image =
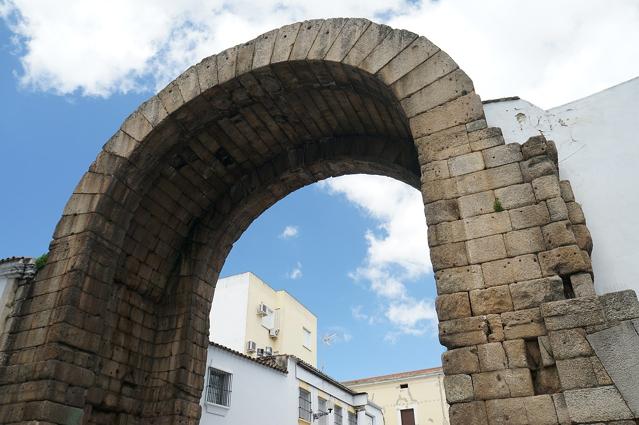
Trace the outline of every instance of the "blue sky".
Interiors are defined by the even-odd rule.
[[[519,95],[543,107],[552,107],[592,93],[639,75],[639,56],[628,54],[626,46],[639,44],[639,5],[633,0],[585,2],[578,0],[529,2],[457,0],[425,1],[389,0],[308,2],[301,0],[224,1],[192,0],[114,0],[110,2],[0,0],[0,178],[3,200],[0,217],[0,258],[15,255],[36,256],[46,251],[54,227],[71,192],[106,140],[144,99],[199,59],[284,24],[313,17],[358,16],[372,18],[425,35],[450,54],[472,78],[483,99]],[[441,349],[437,341],[432,303],[435,295],[419,193],[393,181],[355,177],[307,187],[288,196],[257,219],[232,250],[222,275],[251,270],[275,287],[288,290],[318,315],[320,335],[335,332],[341,337],[331,347],[321,346],[319,364],[339,380],[439,365]],[[279,237],[287,226],[298,231],[293,237]]]

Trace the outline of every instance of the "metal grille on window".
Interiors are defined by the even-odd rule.
[[[335,405],[334,408],[334,421],[335,425],[341,425],[343,424],[342,415],[342,407]]]
[[[207,389],[207,394],[206,398],[207,402],[225,406],[230,406],[231,394],[231,374],[214,368],[209,368],[209,377]]]
[[[311,393],[301,388],[299,390],[299,418],[303,419],[310,422],[311,420]]]
[[[356,414],[352,412],[348,412],[348,425],[357,425],[357,419]]]
[[[319,413],[323,413],[327,414],[328,412],[328,401],[320,397],[318,397],[318,407]],[[319,425],[328,425],[328,417],[329,416],[325,415],[318,418]]]

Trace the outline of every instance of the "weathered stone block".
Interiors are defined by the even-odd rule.
[[[456,200],[441,200],[439,201],[433,202],[426,205],[425,213],[427,224],[431,225],[447,221],[451,221],[459,219],[458,205]]]
[[[407,117],[410,118],[435,107],[440,106],[465,94],[474,91],[473,83],[464,71],[458,69],[454,71],[426,86],[409,96],[401,100],[401,104]],[[481,125],[476,123],[486,122],[482,119],[466,124],[466,129],[474,126]]]
[[[484,162],[483,157],[480,152],[472,152],[467,154],[454,157],[448,160],[448,163],[451,176],[457,176],[474,172],[484,169]]]
[[[591,360],[598,358],[605,367],[605,371],[595,371],[599,383],[606,381],[606,372],[612,379],[628,405],[636,417],[639,417],[639,350],[639,336],[635,327],[630,321],[626,321],[616,326],[588,335],[588,339],[598,357],[592,357]],[[599,366],[597,362],[593,362],[593,369]]]
[[[514,283],[510,285],[510,290],[512,298],[513,304],[515,310],[521,310],[539,306],[544,303],[564,299],[564,291],[562,279],[557,276],[552,277],[537,279]]]
[[[485,286],[498,286],[509,283],[541,277],[541,270],[538,263],[537,256],[532,254],[490,262],[481,264],[484,278]]]
[[[527,353],[525,340],[521,339],[516,339],[512,340],[508,340],[503,342],[503,346],[508,360],[508,367],[512,369],[513,368],[531,368]]]
[[[575,199],[570,182],[566,180],[562,180],[564,181],[560,181],[560,188],[561,196],[565,202],[573,202],[576,200]]]
[[[523,181],[526,182],[532,182],[533,180],[542,176],[557,174],[557,169],[556,164],[552,162],[549,158],[542,156],[538,156],[522,162],[520,163]]]
[[[468,264],[468,260],[466,254],[465,243],[463,242],[446,244],[430,248],[431,262],[435,271],[455,267],[463,266]]]
[[[482,289],[474,290],[470,292],[470,299],[472,310],[474,315],[478,315],[500,313],[514,310],[508,285],[504,285]]]
[[[485,214],[467,218],[463,220],[466,231],[467,239],[474,239],[506,232],[511,229],[510,219],[507,211],[494,213]]]
[[[530,137],[522,146],[522,152],[525,160],[531,158],[538,156],[547,156],[551,158],[556,160],[557,154],[556,148],[553,142],[546,139],[543,135]]]
[[[500,200],[502,207],[506,209],[512,209],[534,204],[536,202],[531,183],[524,183],[505,187],[495,190],[495,197]]]
[[[486,317],[488,328],[488,342],[500,342],[504,340],[505,336],[503,330],[503,326],[500,314],[487,314]]]
[[[486,214],[494,212],[495,197],[493,191],[487,191],[469,195],[458,198],[460,216],[463,218],[471,217],[483,214]]]
[[[447,320],[467,317],[471,317],[471,310],[469,301],[468,292],[458,292],[458,293],[439,295],[436,300],[436,309],[439,320]]]
[[[478,265],[471,265],[462,267],[454,268],[438,271],[435,275],[438,294],[446,294],[465,291],[469,291],[475,289],[479,289],[484,287],[481,267]]]
[[[522,160],[521,147],[518,143],[514,143],[505,145],[493,147],[482,151],[485,163],[487,168],[491,168],[515,162]]]
[[[567,275],[588,270],[589,266],[585,261],[581,250],[574,244],[569,246],[564,246],[547,251],[539,253],[538,257],[543,276],[560,275]]]
[[[505,233],[504,238],[507,254],[512,257],[531,253],[535,253],[543,251],[546,249],[542,232],[540,227],[533,227],[525,229]]]
[[[511,312],[506,312],[501,314],[506,339],[530,338],[545,335],[547,332],[539,308],[531,308],[533,309],[522,310]]]
[[[559,394],[552,394],[553,401],[557,415],[559,424],[562,425],[570,425],[571,423],[570,417],[565,401],[563,394],[559,393]]]
[[[459,220],[455,221],[442,222],[435,225],[431,225],[427,227],[428,240],[431,247],[439,245],[463,241],[467,240],[466,229],[463,221]]]
[[[614,383],[608,374],[603,365],[596,355],[590,357],[593,369],[599,386],[612,385]],[[631,395],[625,396],[623,385],[619,385],[618,389],[624,394],[626,401],[635,414],[637,411],[632,405]],[[637,382],[637,375],[630,378],[630,382]],[[636,388],[631,387],[632,391],[629,394],[636,394]],[[632,372],[633,369],[628,369]]]
[[[506,144],[505,143],[503,136],[500,135],[492,137],[487,137],[482,139],[476,140],[470,140],[470,147],[472,151],[481,151],[493,147],[498,146]]]
[[[439,322],[439,338],[441,343],[448,348],[455,348],[480,344],[488,342],[487,335],[489,332],[487,321],[485,317],[471,317]]]
[[[570,390],[564,392],[564,396],[566,404],[571,420],[578,423],[585,423],[601,421],[608,421],[632,419],[633,415],[624,401],[620,394],[614,386],[604,386],[604,387]]]
[[[532,380],[529,369],[507,369],[497,371],[476,373],[471,375],[476,399],[482,400],[511,397],[520,397],[534,395]]]
[[[490,400],[486,401],[486,406],[489,423],[491,425],[527,425],[529,424],[525,409],[524,400],[523,398],[516,398],[512,399],[504,399]]]
[[[536,197],[538,201],[540,201],[560,196],[559,180],[555,174],[543,176],[535,179],[531,182]]]
[[[586,339],[586,332],[581,328],[577,328],[573,329],[568,329],[550,332],[549,338],[555,359],[568,359],[576,357],[582,357],[589,356],[593,353],[590,345]]]
[[[550,220],[553,221],[568,220],[568,212],[565,201],[560,197],[552,198],[546,200],[546,204],[549,211],[550,216]]]
[[[426,202],[432,202],[444,199],[452,199],[457,197],[458,195],[456,180],[453,178],[448,179],[443,179],[435,181],[427,180],[422,181],[422,194]]]
[[[409,124],[413,135],[416,138],[429,135],[448,128],[452,125],[456,125],[465,124],[483,117],[483,107],[479,96],[474,93],[470,93],[466,95],[453,100],[409,119]],[[400,99],[404,97],[404,93],[409,94],[403,86],[399,93],[400,85],[393,85],[392,88],[396,93]],[[406,77],[413,78],[412,74]],[[424,86],[416,87],[417,90]]]
[[[451,424],[478,425],[488,425],[485,403],[482,401],[476,401],[474,402],[453,404],[450,408],[449,412]]]
[[[418,152],[420,163],[424,163],[432,161],[447,160],[452,157],[465,154],[471,152],[468,135],[464,125],[459,125],[454,127],[443,130],[433,134],[416,139],[415,142]]]
[[[547,303],[541,306],[541,312],[545,320],[546,327],[550,330],[557,330],[574,328],[600,324],[605,322],[605,314],[597,296],[592,297],[584,297]]]
[[[570,276],[571,284],[576,297],[583,297],[596,295],[593,282],[592,277],[589,273],[578,273]]]
[[[477,353],[477,349],[474,345],[470,347],[466,347],[448,350],[442,354],[442,366],[443,370],[446,375],[461,374],[468,374],[475,373],[480,371],[480,366]]]
[[[473,401],[474,396],[472,380],[470,375],[460,374],[455,375],[450,375],[444,376],[444,385],[447,402],[451,404],[454,403]]]
[[[569,221],[557,221],[549,224],[543,227],[543,237],[548,249],[551,249],[567,245],[575,245],[577,241],[573,232],[572,226]]]
[[[466,124],[466,128],[468,132],[473,132],[487,128],[487,123],[485,119],[482,119]]]
[[[466,242],[466,246],[468,254],[468,259],[471,264],[481,263],[499,259],[506,257],[506,250],[502,235],[495,235],[471,240]]]
[[[494,342],[492,343],[478,345],[477,350],[480,366],[482,372],[501,370],[506,369],[508,366],[506,355],[501,342]]]
[[[586,225],[579,224],[572,226],[572,230],[574,234],[577,245],[583,250],[590,254],[592,253],[593,243],[591,235]]]
[[[573,224],[585,224],[585,217],[582,209],[580,204],[576,202],[567,202],[566,204],[568,212],[569,221]]]
[[[445,179],[450,177],[447,161],[443,160],[439,161],[432,161],[428,163],[422,167],[422,178],[425,180],[436,180]]]
[[[594,387],[598,385],[597,379],[594,373],[591,361],[589,357],[577,357],[577,358],[561,360],[556,360],[556,364],[562,387],[565,390],[580,388],[585,388]]]
[[[498,167],[480,171],[457,177],[457,184],[460,195],[465,195],[508,186],[522,182],[522,178],[521,171],[517,163],[513,163]]]
[[[603,307],[606,317],[610,321],[620,321],[639,318],[639,302],[636,294],[634,290],[626,290],[616,292],[608,293],[601,295],[599,299]]]
[[[558,419],[554,403],[552,397],[549,395],[538,395],[536,396],[524,398],[524,403],[527,419],[528,417],[528,424],[535,425],[551,425],[558,424]]]
[[[537,204],[515,209],[509,211],[512,227],[516,230],[525,228],[545,225],[549,223],[550,217],[548,210],[544,202]]]

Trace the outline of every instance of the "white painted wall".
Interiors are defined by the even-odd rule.
[[[549,139],[555,141],[559,154],[561,179],[570,179],[577,202],[582,205],[593,240],[593,252],[592,257],[597,293],[604,293],[630,288],[639,292],[639,282],[636,265],[639,261],[639,129],[639,77],[585,98],[545,111],[525,100],[501,101],[484,105],[488,126],[501,127],[506,143],[523,143],[530,137],[542,133]]]
[[[232,374],[232,391],[230,407],[224,408],[206,403],[205,398],[207,381],[205,379],[205,390],[201,398],[202,414],[199,424],[206,425],[239,425],[250,424],[273,425],[296,424],[298,413],[298,388],[293,374],[285,374],[259,364],[216,347],[210,345],[207,356],[207,366],[216,368]]]
[[[365,411],[376,419],[374,425],[385,425],[381,410],[372,404],[367,404],[367,394],[353,395],[334,384],[299,366],[295,358],[288,357],[287,373],[280,372],[218,347],[210,345],[207,354],[207,377],[201,400],[202,412],[200,425],[243,425],[257,423],[261,425],[282,425],[304,423],[298,420],[298,401],[300,385],[310,391],[312,410],[318,412],[318,396],[328,399],[330,408],[337,399],[344,409],[344,424],[346,424],[348,406],[365,405]],[[229,408],[211,404],[206,402],[206,387],[208,383],[208,367],[212,367],[232,374],[231,402]],[[363,412],[358,415],[358,425],[366,424]],[[334,416],[330,414],[325,420],[328,425],[334,425]]]
[[[244,353],[246,349],[245,345],[247,324],[247,309],[249,305],[248,299],[249,295],[249,273],[243,273],[218,280],[215,291],[210,316],[210,321],[211,325],[209,338],[213,341],[237,351]]]

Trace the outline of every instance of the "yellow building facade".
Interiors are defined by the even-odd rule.
[[[441,368],[433,368],[367,378],[343,382],[344,385],[355,391],[368,393],[370,401],[378,405],[382,409],[386,425],[449,425],[448,408],[445,395],[443,381],[443,372]]]
[[[282,354],[293,355],[315,367],[317,363],[317,317],[285,290],[275,290],[253,273],[247,272],[218,280],[211,310],[211,326],[210,340],[245,354],[257,357]]]

